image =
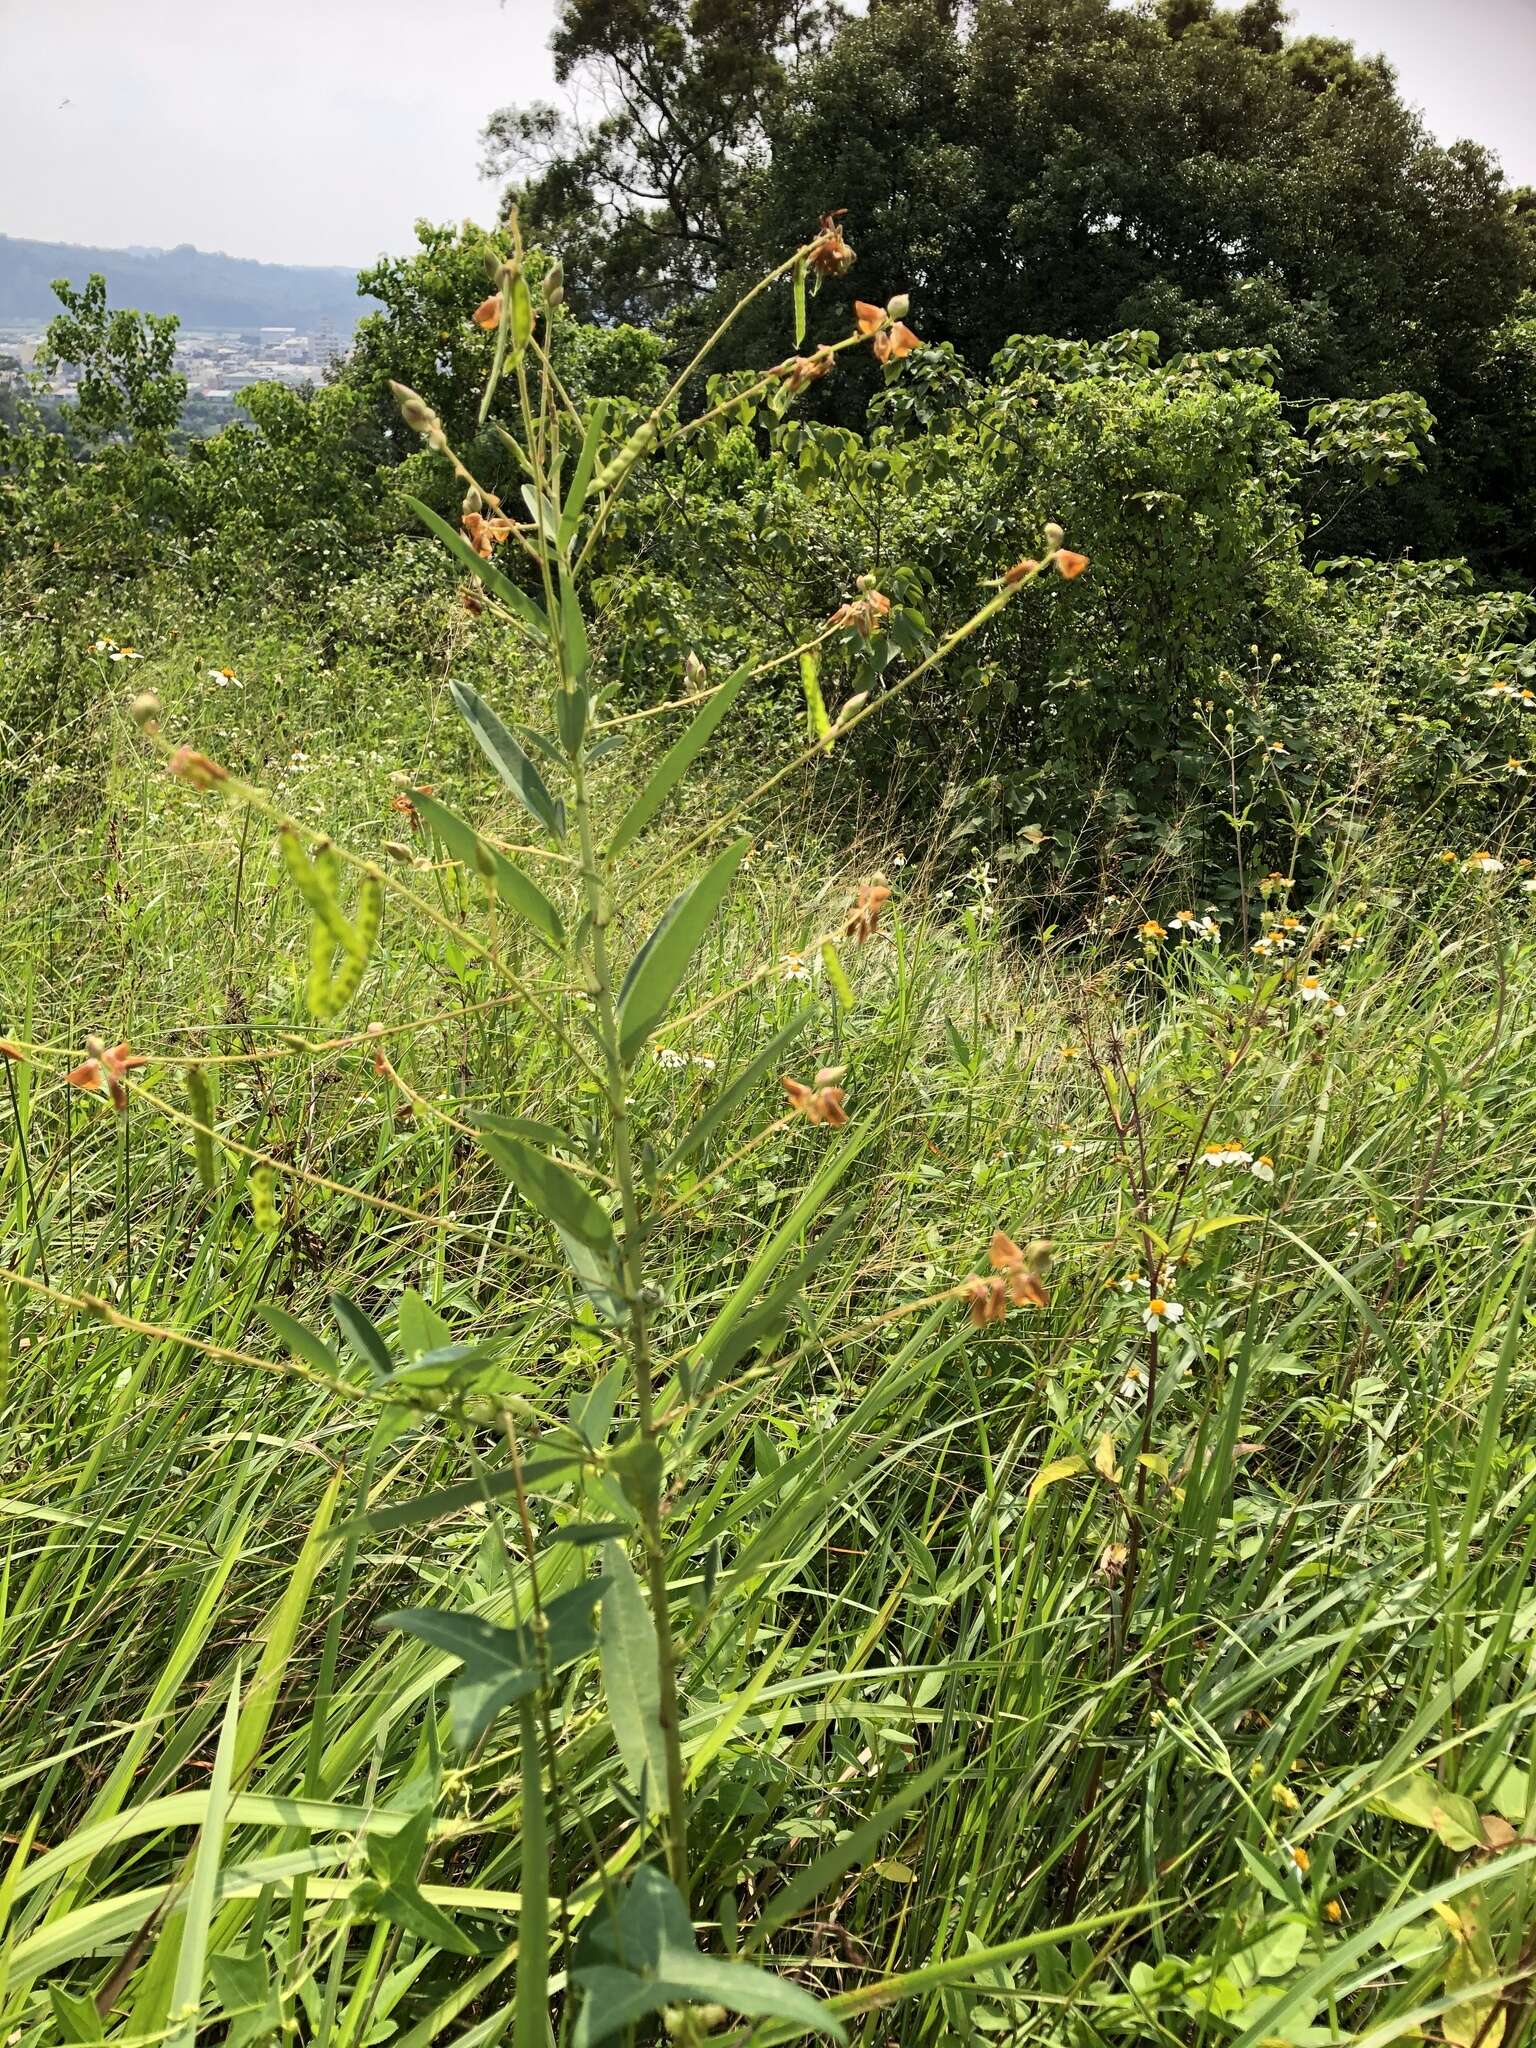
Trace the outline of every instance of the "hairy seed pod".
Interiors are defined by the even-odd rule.
[[[346,951],[341,957],[330,979],[328,993],[329,1015],[335,1016],[352,1000],[361,986],[367,963],[362,955],[354,951]]]
[[[206,1192],[214,1193],[217,1186],[217,1160],[212,1130],[214,1115],[214,1093],[208,1074],[201,1067],[188,1067],[185,1077],[185,1090],[191,1112],[196,1121],[193,1134],[195,1160],[200,1183]]]
[[[355,939],[355,951],[365,966],[377,943],[382,921],[384,891],[382,878],[376,869],[371,869],[364,873],[360,886],[357,906],[352,922]]]
[[[653,444],[657,435],[657,426],[648,419],[641,424],[611,459],[597,474],[592,483],[591,491],[601,493],[614,489],[622,482],[636,462]]]
[[[336,1010],[332,994],[332,962],[334,950],[332,935],[317,918],[311,925],[309,939],[308,969],[305,987],[305,1003],[311,1015],[319,1022],[327,1022]]]
[[[277,1235],[281,1226],[276,1197],[276,1177],[273,1169],[264,1163],[251,1167],[248,1184],[252,1215],[258,1229],[270,1236]]]
[[[337,946],[348,947],[353,943],[350,924],[342,912],[335,893],[337,870],[335,853],[327,841],[321,844],[313,862],[299,843],[297,835],[286,826],[279,832],[279,847],[285,867],[303,899],[317,918],[325,925]]]

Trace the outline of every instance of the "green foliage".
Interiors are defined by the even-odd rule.
[[[73,428],[92,443],[115,435],[162,444],[178,422],[187,387],[185,378],[174,370],[175,338],[181,322],[174,316],[107,310],[105,277],[94,273],[80,290],[61,279],[52,287],[64,310],[50,321],[37,354],[38,365],[48,371],[66,363],[76,368],[78,398],[69,415]]]

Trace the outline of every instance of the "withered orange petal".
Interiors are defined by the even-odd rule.
[[[475,310],[471,317],[474,324],[488,331],[497,327],[500,321],[502,300],[499,292],[487,297]]]
[[[104,1077],[101,1067],[94,1058],[83,1063],[69,1073],[66,1077],[67,1084],[75,1088],[86,1091],[96,1091],[102,1087]]]
[[[1040,1308],[1049,1306],[1049,1294],[1037,1276],[1025,1270],[1020,1270],[1011,1276],[1010,1285],[1013,1300],[1020,1305],[1027,1303]]]
[[[857,300],[853,303],[858,332],[862,335],[872,335],[883,327],[887,317],[884,307]]]
[[[1067,550],[1059,550],[1054,558],[1056,568],[1064,579],[1071,580],[1081,574],[1089,565],[1089,558],[1082,554]]]
[[[999,1227],[994,1231],[989,1248],[990,1261],[995,1270],[1007,1272],[1022,1266],[1023,1256],[1019,1246]]]

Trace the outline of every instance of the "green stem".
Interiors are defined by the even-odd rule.
[[[585,742],[574,761],[574,807],[578,825],[584,890],[590,926],[597,1029],[606,1068],[611,1120],[613,1175],[620,1194],[622,1229],[620,1252],[622,1288],[629,1314],[629,1345],[635,1380],[638,1427],[643,1438],[654,1443],[659,1435],[655,1412],[653,1363],[643,1287],[642,1249],[644,1228],[631,1148],[624,1065],[619,1048],[619,1032],[606,932],[611,909],[610,893],[596,853],[585,773]],[[659,1715],[665,1745],[669,1873],[686,1903],[689,1897],[689,1864],[675,1641],[672,1632],[666,1562],[662,1540],[659,1496],[647,1491],[641,1506],[642,1537],[656,1635]]]

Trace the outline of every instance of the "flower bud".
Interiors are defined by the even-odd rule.
[[[153,692],[144,692],[135,696],[129,707],[130,716],[136,726],[145,731],[153,731],[157,725],[162,709],[160,698]]]
[[[891,297],[887,303],[886,311],[893,321],[905,320],[910,308],[910,296],[904,292]]]
[[[470,484],[466,489],[462,503],[461,511],[463,516],[478,515],[483,512],[483,499],[479,490],[474,484]]]
[[[703,685],[707,677],[707,670],[695,651],[690,651],[685,661],[684,672],[686,681],[690,689],[698,689]]]
[[[563,265],[557,261],[545,275],[542,286],[542,296],[546,308],[552,311],[562,303],[565,295],[563,277]]]
[[[433,409],[409,387],[394,380],[389,380],[390,387],[396,398],[402,418],[407,426],[423,435],[435,446],[444,446],[446,438],[440,420]]]
[[[1053,549],[1058,548],[1063,544],[1065,537],[1064,528],[1054,520],[1047,523],[1044,529],[1044,537],[1048,547]]]

